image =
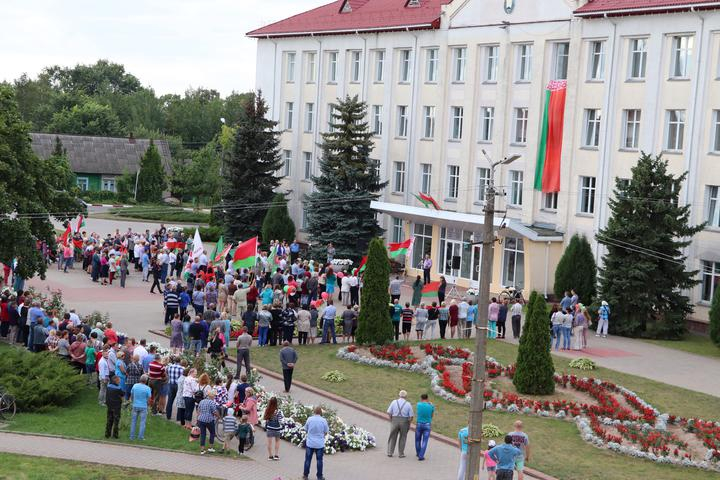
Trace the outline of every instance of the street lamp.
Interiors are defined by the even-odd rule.
[[[476,295],[476,303],[478,310],[478,317],[476,323],[476,333],[472,385],[472,399],[469,417],[469,425],[467,467],[465,473],[465,480],[477,480],[480,468],[482,432],[482,418],[484,403],[485,377],[486,377],[485,364],[488,323],[488,302],[493,266],[495,236],[494,231],[495,198],[496,194],[494,182],[495,170],[499,165],[508,165],[521,157],[517,153],[494,163],[485,150],[481,150],[490,165],[490,174],[485,193],[484,219],[480,242],[474,243],[482,245],[480,270]]]

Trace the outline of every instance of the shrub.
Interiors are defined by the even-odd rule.
[[[714,344],[720,347],[720,288],[716,288],[713,297],[709,314],[710,325],[709,326],[709,331],[710,337]]]
[[[346,375],[341,372],[337,370],[333,370],[325,373],[321,378],[326,381],[332,383],[339,383],[343,382],[347,379]]]
[[[482,424],[482,437],[490,439],[491,438],[498,438],[504,435],[504,431],[503,431],[497,426],[493,424]]]
[[[577,358],[569,362],[569,367],[582,370],[593,370],[596,368],[596,364],[593,360],[586,358]]]
[[[88,202],[107,202],[118,203],[118,196],[115,192],[107,191],[88,191],[90,190],[81,192],[80,197],[84,200]]]
[[[520,339],[516,368],[513,383],[520,394],[543,395],[554,393],[554,367],[550,351],[551,338],[548,327],[547,306],[544,298],[533,291],[530,297],[529,305],[526,316],[526,321]]]
[[[364,286],[362,290],[361,307],[358,320],[357,342],[363,344],[383,344],[392,340],[394,335],[388,307],[390,300],[388,290],[389,286],[390,268],[387,251],[381,238],[375,238],[370,242],[364,277]]]
[[[268,210],[263,221],[261,233],[263,242],[268,243],[275,239],[282,241],[284,240],[291,242],[295,239],[296,231],[295,225],[290,216],[287,205],[287,200],[284,194],[278,193],[275,197],[271,206]]]
[[[0,356],[0,385],[15,397],[18,410],[24,412],[42,412],[53,406],[65,405],[77,394],[81,391],[86,381],[83,375],[79,375],[76,370],[53,354],[48,352],[34,354],[20,349],[8,348]]]
[[[198,227],[199,232],[203,242],[217,242],[219,238],[223,233],[223,227],[213,226],[208,227]],[[189,227],[182,230],[186,238],[193,239],[195,231],[195,227]]]
[[[554,291],[557,298],[562,298],[565,291],[575,290],[583,304],[591,304],[596,295],[597,269],[591,246],[586,237],[575,234],[571,239],[556,268],[555,273]]]
[[[117,208],[109,211],[110,214],[122,217],[142,219],[163,222],[196,223],[200,224],[209,223],[210,219],[210,214],[199,211],[192,211],[181,208],[164,205],[158,205],[147,204],[138,206],[122,208]]]

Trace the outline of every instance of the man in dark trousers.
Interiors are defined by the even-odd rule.
[[[293,371],[298,358],[297,352],[290,345],[288,341],[283,341],[283,347],[280,352],[280,358],[283,374],[285,392],[289,393],[291,387]]]
[[[114,439],[119,438],[119,425],[121,414],[121,410],[124,393],[120,386],[120,377],[113,374],[107,387],[106,397],[107,413],[107,417],[105,434],[105,438],[110,438],[111,434]]]

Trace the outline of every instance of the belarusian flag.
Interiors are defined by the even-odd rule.
[[[427,209],[431,205],[437,210],[441,210],[441,209],[439,205],[432,196],[419,192],[418,194],[414,195]]]
[[[550,81],[546,89],[544,111],[541,130],[541,134],[539,142],[535,176],[534,188],[543,192],[558,192],[560,188],[560,168],[563,134],[564,113],[567,84],[566,80]]]
[[[223,237],[221,236],[216,246],[213,258],[213,264],[225,264],[225,258],[232,247],[232,243],[228,244],[223,247]]]
[[[421,297],[437,297],[440,284],[440,281],[436,281],[428,283],[424,286],[421,292]]]
[[[364,272],[365,268],[366,270],[367,255],[365,256],[363,256],[360,262],[357,273],[359,274]]]
[[[165,242],[164,247],[170,250],[180,249],[183,250],[186,248],[186,243],[172,239]]]
[[[61,243],[65,246],[69,245],[68,244],[68,240],[70,237],[71,231],[71,227],[69,222],[66,229],[62,235],[56,242]]]
[[[413,242],[413,236],[407,240],[403,242],[397,243],[389,243],[389,256],[393,258],[402,255],[406,255]]]
[[[75,232],[79,232],[81,228],[85,226],[85,223],[84,218],[82,214],[80,214],[78,218],[75,230]]]
[[[237,271],[243,268],[253,268],[256,263],[256,259],[258,242],[258,238],[256,237],[239,244],[234,253],[232,261],[233,269]]]

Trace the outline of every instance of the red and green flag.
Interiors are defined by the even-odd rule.
[[[420,192],[414,195],[427,209],[431,206],[437,210],[441,210],[440,206],[432,196]]]
[[[213,260],[213,264],[217,265],[218,264],[224,264],[224,260],[230,250],[233,244],[231,243],[225,246],[223,236],[219,238],[212,256]]]
[[[85,226],[85,220],[82,214],[81,213],[78,217],[76,225],[75,232],[79,232],[81,228]]]
[[[565,103],[567,84],[566,80],[549,81],[545,93],[545,100],[540,139],[539,142],[534,185],[534,189],[550,193],[560,191],[560,167],[562,147]]]
[[[366,268],[366,264],[368,256],[366,255],[367,256],[363,256],[358,267],[357,272],[359,274],[363,273]]]
[[[62,235],[57,241],[57,243],[62,243],[64,247],[65,246],[68,246],[68,241],[70,238],[71,232],[71,228],[70,223],[68,223],[66,229]]]
[[[436,281],[428,283],[424,286],[421,292],[421,297],[437,297],[440,284],[440,281]]]
[[[256,265],[256,260],[258,241],[259,238],[255,237],[238,245],[233,256],[232,263],[234,270],[239,270],[243,268],[252,268]]]
[[[406,255],[411,247],[413,242],[413,238],[412,237],[407,240],[403,242],[395,243],[389,243],[389,256],[392,258],[402,255]]]

